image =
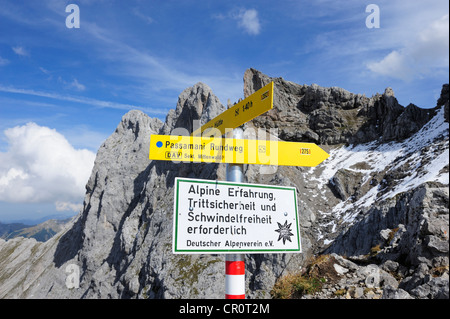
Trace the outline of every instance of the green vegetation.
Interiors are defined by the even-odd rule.
[[[307,294],[313,294],[320,291],[324,283],[329,279],[326,273],[329,269],[328,266],[330,259],[330,255],[322,255],[312,259],[312,260],[309,264],[305,273],[300,272],[286,275],[280,278],[275,284],[270,294],[273,299],[295,299]]]
[[[311,294],[320,291],[323,283],[325,282],[325,278],[316,278],[309,276],[305,276],[301,274],[290,274],[281,278],[274,286],[271,292],[271,297],[275,299],[290,299],[294,298],[299,297],[305,294]]]

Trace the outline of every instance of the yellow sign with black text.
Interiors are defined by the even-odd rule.
[[[213,135],[217,137],[222,136],[229,131],[240,126],[258,116],[273,108],[274,83],[271,82],[245,99],[225,111],[193,132],[191,136],[209,135],[209,136]]]
[[[157,135],[151,135],[150,141],[149,160],[161,160],[177,162],[195,162],[249,164],[299,166],[313,167],[319,164],[330,155],[313,143],[306,143],[265,140],[235,139],[207,137],[183,136]]]

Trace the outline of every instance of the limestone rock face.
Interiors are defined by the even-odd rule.
[[[345,290],[344,296],[351,298],[448,298],[448,85],[443,85],[441,97],[434,109],[422,109],[411,104],[406,107],[399,105],[391,88],[370,98],[335,87],[325,88],[315,85],[299,85],[280,78],[271,78],[254,69],[248,69],[244,75],[244,96],[248,96],[271,81],[275,83],[274,109],[245,124],[244,129],[257,129],[268,134],[278,133],[276,138],[288,141],[315,142],[331,154],[328,159],[315,168],[244,165],[245,181],[253,183],[293,186],[297,188],[299,219],[303,254],[249,254],[245,256],[247,297],[252,298],[270,298],[270,292],[278,279],[287,273],[304,272],[312,256],[326,253],[333,257],[329,262],[336,282],[329,284],[322,293],[311,298],[335,298],[335,292]],[[0,298],[223,298],[225,286],[224,255],[172,255],[173,191],[175,177],[225,180],[225,164],[181,163],[148,160],[150,134],[190,134],[197,124],[202,125],[226,109],[206,84],[198,83],[180,93],[175,109],[169,112],[164,122],[151,118],[139,111],[131,111],[124,115],[117,128],[99,149],[91,175],[87,183],[82,211],[59,233],[43,244],[32,239],[16,238],[7,241],[0,239]],[[373,273],[379,274],[377,286],[366,278]]]
[[[437,107],[439,107],[444,106],[445,112],[444,114],[446,122],[449,122],[449,84],[444,84],[441,90],[441,94],[440,97],[437,102]]]
[[[432,110],[421,109],[412,104],[405,108],[399,104],[391,88],[387,88],[383,94],[377,94],[370,98],[360,94],[354,94],[338,87],[324,88],[315,84],[309,85],[299,85],[280,78],[271,78],[254,69],[248,69],[244,76],[244,96],[249,95],[272,81],[275,82],[274,109],[258,117],[254,122],[257,127],[272,128],[278,128],[281,140],[306,141],[331,145],[343,143],[364,143],[380,138],[384,141],[401,140],[410,136],[421,128],[436,113]]]
[[[217,97],[213,93],[209,86],[200,82],[191,87],[186,89],[180,94],[175,110],[171,110],[168,114],[165,122],[161,130],[161,134],[167,135],[171,134],[184,135],[188,135],[193,132],[196,121],[200,121],[198,125],[204,124],[226,110],[226,107],[222,105]],[[174,129],[178,130],[172,133]]]

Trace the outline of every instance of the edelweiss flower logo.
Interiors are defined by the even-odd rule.
[[[282,225],[278,222],[277,222],[279,229],[274,230],[279,233],[278,241],[283,240],[283,246],[287,240],[291,242],[291,241],[290,237],[294,235],[291,231],[290,226],[291,228],[292,223],[288,224],[287,223],[287,219],[283,225]]]

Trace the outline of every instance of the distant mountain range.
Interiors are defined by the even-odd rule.
[[[28,227],[37,225],[51,219],[60,220],[64,220],[69,219],[75,216],[77,214],[73,213],[57,213],[59,214],[54,214],[42,216],[43,217],[33,218],[9,219],[0,219],[0,224],[23,224]]]
[[[33,238],[40,242],[44,242],[51,238],[57,233],[62,230],[63,226],[71,220],[71,217],[63,220],[55,219],[50,219],[36,225],[29,225],[22,223],[0,223],[0,238],[6,240],[17,237]]]

